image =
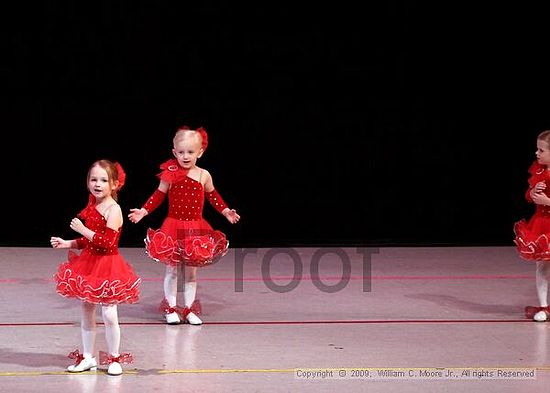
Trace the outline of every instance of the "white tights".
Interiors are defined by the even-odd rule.
[[[549,282],[548,281],[548,276],[550,271],[549,267],[550,263],[546,262],[538,261],[536,263],[536,286],[539,303],[541,307],[548,307],[548,298],[547,300]]]
[[[177,283],[178,279],[178,266],[174,267],[167,265],[164,280],[164,294],[169,306],[172,307],[176,306],[177,302],[177,295],[178,287]],[[195,301],[197,285],[196,278],[196,267],[191,267],[189,270],[189,278],[185,273],[184,268],[182,268],[184,277],[184,305],[188,307]]]
[[[167,265],[164,280],[164,291],[165,297],[170,307],[175,307],[177,303],[177,267],[172,267]]]
[[[83,347],[83,353],[84,357],[93,357],[96,334],[96,305],[88,302],[83,302],[81,312],[81,332]],[[102,316],[105,327],[105,335],[109,353],[113,356],[119,356],[120,338],[120,326],[118,320],[117,305],[101,305]]]

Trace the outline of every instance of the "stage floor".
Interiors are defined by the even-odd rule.
[[[533,264],[519,259],[513,247],[283,248],[233,249],[219,262],[198,271],[198,295],[203,306],[202,326],[167,325],[157,309],[162,298],[164,266],[147,258],[142,248],[122,248],[121,252],[142,279],[140,303],[119,306],[122,337],[121,351],[133,353],[134,363],[124,366],[123,376],[108,376],[104,369],[78,374],[64,372],[70,361],[66,354],[80,347],[80,301],[57,295],[52,276],[68,250],[0,247],[0,385],[3,392],[238,392],[469,392],[547,392],[550,385],[550,323],[538,323],[523,318],[525,305],[537,305]],[[99,325],[95,352],[106,349],[103,325]]]

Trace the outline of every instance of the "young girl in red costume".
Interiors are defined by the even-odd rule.
[[[141,279],[137,277],[132,268],[119,253],[118,245],[123,219],[121,209],[117,202],[117,192],[124,186],[125,174],[121,166],[108,160],[100,160],[93,163],[88,172],[87,185],[90,194],[88,205],[70,223],[70,228],[83,236],[72,240],[65,240],[59,237],[51,237],[50,241],[53,248],[83,249],[79,255],[69,250],[68,261],[61,264],[54,276],[57,292],[63,296],[82,300],[81,319],[82,355],[77,349],[68,355],[75,360],[75,364],[68,367],[68,372],[80,372],[97,369],[97,360],[93,357],[96,331],[96,305],[101,305],[102,314],[109,353],[100,351],[100,364],[108,366],[109,375],[122,375],[121,363],[131,363],[132,355],[128,353],[120,354],[120,329],[118,320],[117,303],[136,303],[139,298],[139,287]]]
[[[193,325],[200,325],[203,321],[196,315],[200,313],[200,303],[196,301],[197,283],[197,267],[203,267],[222,257],[227,252],[228,242],[225,235],[221,232],[212,228],[202,215],[205,199],[232,224],[237,223],[240,217],[235,210],[229,208],[215,188],[210,173],[196,165],[198,159],[202,156],[208,145],[208,136],[203,127],[193,131],[187,127],[182,127],[176,133],[173,139],[173,147],[172,152],[175,158],[167,161],[160,165],[161,171],[158,175],[161,183],[142,208],[130,209],[129,219],[136,223],[159,207],[168,195],[168,214],[159,230],[148,229],[145,241],[147,254],[153,259],[166,265],[164,281],[164,298],[160,306],[168,324],[177,324],[184,320]],[[177,267],[182,265],[190,267],[189,274],[184,274],[184,307],[177,306]]]
[[[535,278],[537,294],[540,306],[538,307],[529,306],[525,308],[526,318],[532,318],[536,321],[547,321],[550,316],[550,310],[548,306],[548,295],[550,267],[550,199],[549,195],[550,191],[550,129],[540,133],[537,138],[537,144],[536,159],[529,168],[530,177],[528,181],[529,187],[525,194],[527,201],[534,203],[537,207],[534,214],[528,221],[523,219],[514,224],[515,238],[514,242],[521,257],[528,261],[534,261],[536,265]]]

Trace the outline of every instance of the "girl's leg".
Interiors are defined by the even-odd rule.
[[[184,300],[184,304],[186,308],[190,308],[192,305],[196,298],[197,284],[197,267],[189,267],[189,275],[185,274]],[[186,318],[189,323],[193,325],[201,325],[202,321],[195,313],[191,312],[187,314]]]
[[[83,348],[83,354],[85,358],[89,358],[93,357],[95,343],[96,333],[96,305],[88,302],[83,302],[81,310],[81,333]]]
[[[167,265],[166,268],[164,280],[164,292],[165,298],[168,303],[169,307],[176,307],[177,301],[177,266],[174,267]],[[176,312],[172,312],[165,315],[166,321],[169,324],[176,324],[180,323],[180,318]]]
[[[548,298],[547,300],[549,282],[548,284],[548,274],[549,272],[548,263],[539,260],[536,264],[536,287],[538,300],[541,307],[548,307]],[[537,321],[546,321],[548,318],[548,312],[543,310],[538,312],[534,315],[533,319]]]
[[[106,305],[102,307],[102,314],[103,320],[105,327],[105,335],[109,353],[114,356],[119,356],[120,338],[120,326],[118,320],[118,314],[116,305]]]
[[[70,372],[80,372],[97,369],[97,364],[96,360],[93,356],[96,336],[96,315],[95,311],[96,307],[93,303],[83,302],[81,309],[81,335],[83,348],[83,352],[82,354],[84,358],[78,363],[73,365],[68,366],[67,370]]]
[[[106,305],[102,307],[102,315],[105,328],[105,335],[109,353],[113,357],[118,357],[120,354],[119,347],[120,349],[120,327],[118,319],[117,305]],[[109,365],[108,374],[113,375],[118,375],[122,374],[122,368],[119,362],[112,361]]]

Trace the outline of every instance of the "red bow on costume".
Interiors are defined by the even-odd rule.
[[[84,358],[83,354],[80,354],[78,349],[76,349],[76,350],[68,354],[68,358],[73,359],[75,360],[75,364],[78,365]]]
[[[115,362],[120,363],[124,363],[128,364],[133,362],[133,356],[129,353],[123,353],[116,357],[113,356],[103,351],[99,351],[100,364],[103,365],[108,365]]]

